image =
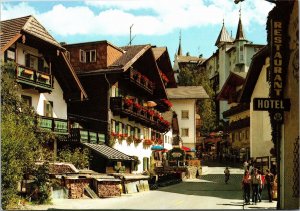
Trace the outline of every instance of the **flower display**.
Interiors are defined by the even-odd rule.
[[[153,141],[149,139],[145,139],[144,142],[145,145],[152,145],[153,143]]]
[[[129,98],[125,98],[124,101],[125,106],[129,107],[130,106],[133,104],[133,100]]]
[[[135,107],[138,111],[139,110],[143,107],[138,103],[133,103],[134,109]]]
[[[170,101],[166,99],[162,99],[161,102],[168,107],[172,107],[173,106],[171,102]]]
[[[169,81],[168,77],[161,71],[160,70],[160,75],[162,79],[164,82],[168,83]]]
[[[154,110],[149,110],[151,109],[147,110],[147,113],[151,116],[152,116],[156,113],[155,112]]]

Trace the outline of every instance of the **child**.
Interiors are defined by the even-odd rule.
[[[224,171],[225,177],[225,183],[228,184],[229,176],[230,176],[230,172],[227,166]]]

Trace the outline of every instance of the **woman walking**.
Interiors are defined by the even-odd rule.
[[[258,191],[259,185],[261,182],[261,177],[258,173],[258,169],[255,168],[254,171],[254,173],[251,179],[253,180],[251,180],[252,182],[252,189],[253,199],[253,203],[256,204],[258,199]]]
[[[250,204],[250,189],[251,177],[249,171],[250,170],[246,170],[243,177],[242,181],[242,185],[244,197],[245,204]]]

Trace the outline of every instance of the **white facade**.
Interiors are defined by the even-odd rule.
[[[196,141],[196,99],[171,99],[171,101],[173,105],[172,110],[176,111],[178,121],[179,129],[179,134],[183,142],[183,145],[187,147],[195,149]],[[185,129],[188,129],[188,134],[183,134]],[[188,113],[188,117],[187,119],[185,115]]]
[[[44,110],[45,107],[44,104],[45,101],[51,101],[53,104],[53,118],[67,119],[67,104],[63,97],[63,91],[57,80],[53,77],[54,82],[53,85],[53,90],[49,93],[40,93],[35,89],[23,89],[21,93],[21,95],[31,97],[31,102],[33,107],[36,111],[38,115],[44,116],[45,113]],[[28,53],[35,56],[41,56],[38,51],[39,50],[19,43],[18,44],[16,55],[17,60],[16,62],[17,64],[25,66],[25,55]],[[48,66],[45,61],[44,63],[47,67]]]
[[[250,156],[253,157],[271,156],[270,150],[274,145],[272,141],[271,132],[271,128],[270,119],[268,111],[253,111],[253,98],[269,98],[269,86],[266,79],[267,73],[266,74],[267,68],[270,64],[270,60],[271,59],[267,58],[263,66],[254,89],[251,97],[250,110]]]
[[[23,96],[27,96],[31,97],[32,101],[32,106],[35,110],[38,115],[44,116],[45,112],[44,111],[44,102],[46,101],[50,102],[49,101],[53,102],[53,118],[66,119],[67,119],[67,104],[63,97],[63,91],[60,86],[56,79],[54,77],[54,87],[51,93],[39,93],[37,90],[31,89],[22,90],[21,95]]]

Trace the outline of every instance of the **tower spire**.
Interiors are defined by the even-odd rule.
[[[229,43],[233,42],[233,40],[229,34],[225,27],[224,21],[224,17],[223,20],[223,24],[221,30],[217,39],[215,43],[216,46],[218,47],[225,43]]]
[[[179,45],[177,55],[180,56],[182,55],[181,42],[181,31],[180,29],[179,40]]]
[[[239,19],[237,31],[236,35],[235,40],[246,40],[245,35],[243,31],[243,28],[241,18],[241,7],[240,5],[239,14]]]

